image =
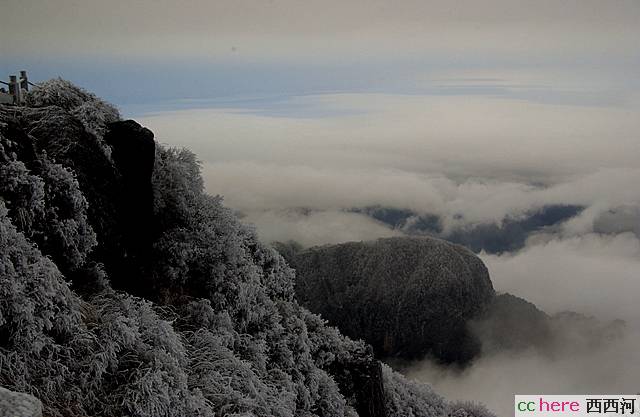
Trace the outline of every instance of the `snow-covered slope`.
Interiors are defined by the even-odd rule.
[[[294,292],[295,274],[275,250],[261,245],[254,233],[223,206],[221,198],[205,194],[194,155],[185,150],[169,149],[152,142],[152,133],[132,121],[121,121],[114,107],[63,80],[51,80],[29,94],[27,107],[0,106],[0,341],[0,385],[41,399],[45,416],[307,416],[445,416],[453,406],[424,386],[410,382],[375,360],[368,344],[350,339],[298,304]]]
[[[467,328],[467,321],[482,313],[494,298],[494,291],[486,268],[479,258],[464,247],[434,238],[398,237],[366,242],[355,242],[311,248],[288,255],[297,273],[296,291],[300,301],[312,311],[321,315],[351,337],[361,337],[372,345],[379,355],[412,358],[430,354],[446,362],[467,362],[480,351],[480,343]]]

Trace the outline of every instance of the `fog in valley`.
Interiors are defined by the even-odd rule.
[[[147,116],[143,121],[155,130],[160,140],[194,149],[202,162],[206,186],[210,192],[223,195],[226,203],[254,225],[264,242],[293,240],[305,246],[406,235],[425,234],[445,237],[473,235],[497,291],[521,296],[549,314],[567,310],[579,312],[602,320],[625,319],[625,337],[603,345],[576,350],[574,344],[551,355],[534,351],[495,353],[483,356],[466,369],[439,366],[428,360],[407,365],[403,369],[409,377],[428,382],[448,397],[482,401],[503,416],[511,412],[512,393],[602,393],[633,392],[640,369],[637,356],[639,313],[637,306],[640,265],[640,172],[637,106],[581,106],[499,98],[334,94],[293,98],[286,106],[312,106],[320,109],[321,117],[262,114],[254,109],[228,108],[161,113]],[[575,211],[548,218],[542,226],[526,221],[547,207],[576,206]],[[507,243],[502,247],[481,247],[497,235]],[[503,229],[506,221],[523,227]]]

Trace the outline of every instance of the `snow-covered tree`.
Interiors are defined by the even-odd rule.
[[[120,119],[120,115],[117,109],[112,105],[102,100],[93,94],[61,78],[55,78],[39,84],[27,93],[26,98],[27,106],[34,107],[57,106],[68,111],[78,119],[90,133],[102,138],[108,123],[116,121]]]

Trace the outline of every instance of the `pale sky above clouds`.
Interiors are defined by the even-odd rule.
[[[188,98],[268,97],[333,92],[421,93],[430,94],[500,94],[546,101],[591,104],[625,103],[638,99],[640,56],[636,40],[640,38],[640,4],[636,1],[557,0],[417,1],[394,2],[374,0],[340,1],[250,0],[216,1],[205,0],[75,1],[4,0],[0,17],[0,71],[8,73],[27,68],[37,80],[59,75],[71,79],[119,104],[132,116],[145,110],[129,107],[133,103],[151,103]]]
[[[95,1],[61,0],[50,2],[31,0],[9,1],[3,3],[2,23],[5,53],[20,55],[26,49],[27,53],[75,55],[82,54],[130,55],[163,58],[175,56],[220,59],[235,51],[243,58],[266,56],[278,58],[317,57],[323,60],[344,58],[344,54],[372,55],[381,53],[400,54],[443,50],[463,52],[468,48],[521,55],[544,52],[561,55],[581,52],[628,55],[639,33],[640,5],[634,0],[599,1],[595,0],[556,1],[552,0],[522,1],[499,0],[477,1],[434,1],[414,0],[399,2],[372,0],[343,1],[249,0],[222,1],[194,0],[179,2],[166,0],[116,1]]]

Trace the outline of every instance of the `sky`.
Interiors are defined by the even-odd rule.
[[[606,319],[625,318],[636,335],[640,318],[635,298],[640,291],[640,4],[637,0],[352,1],[265,1],[143,0],[137,1],[3,0],[0,18],[0,76],[27,69],[34,81],[62,76],[115,104],[123,114],[152,129],[160,143],[191,148],[201,162],[207,191],[223,195],[226,203],[252,224],[265,242],[294,239],[306,246],[401,235],[405,232],[352,209],[377,206],[408,210],[416,215],[437,215],[444,234],[488,224],[500,226],[508,219],[521,219],[548,205],[576,205],[582,209],[576,216],[527,236],[524,246],[513,252],[478,254],[488,266],[495,289],[522,296],[551,314],[568,309]],[[629,373],[640,373],[637,357],[640,337],[633,336],[612,352],[591,352],[585,357],[559,358],[557,363],[537,356],[488,358],[462,375],[440,370],[427,362],[416,365],[409,375],[428,382],[446,394],[464,393],[500,410],[510,403],[513,387],[528,388],[512,369],[539,374],[529,389],[548,387],[600,391],[623,390],[630,384]],[[606,374],[604,355],[626,357],[629,367],[617,377]],[[589,374],[557,370],[584,369],[583,363],[602,363]],[[487,377],[500,382],[486,385]]]
[[[110,2],[65,0],[49,2],[34,0],[4,0],[0,24],[2,30],[0,71],[8,74],[27,68],[36,81],[62,75],[119,105],[127,115],[136,116],[150,109],[150,103],[166,108],[194,106],[180,102],[186,99],[210,100],[220,105],[249,99],[249,107],[277,107],[278,101],[293,96],[334,92],[404,94],[504,96],[541,102],[593,105],[623,105],[637,101],[639,57],[637,44],[640,7],[636,0],[511,1],[507,0],[467,1],[353,1],[238,0],[234,1],[189,0],[185,3],[165,0],[115,1]]]

